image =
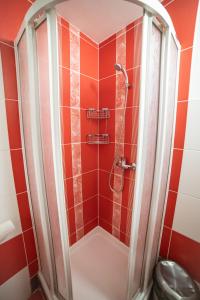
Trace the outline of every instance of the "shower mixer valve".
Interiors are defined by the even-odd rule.
[[[136,165],[137,164],[133,163],[128,164],[126,161],[126,158],[122,157],[121,157],[116,164],[117,166],[125,170],[132,169],[130,170],[134,170],[136,169]]]

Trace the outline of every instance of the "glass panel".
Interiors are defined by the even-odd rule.
[[[158,145],[158,152],[160,152],[160,145],[162,142],[163,151],[162,149],[163,157],[163,161],[156,165],[155,175],[154,173],[155,181],[154,188],[152,196],[152,202],[158,201],[157,205],[153,204],[153,208],[151,214],[151,220],[156,221],[154,231],[153,237],[150,236],[150,240],[152,239],[153,242],[148,244],[146,248],[146,257],[147,261],[145,261],[145,286],[147,286],[151,283],[153,270],[157,260],[158,249],[159,243],[161,226],[162,222],[163,212],[166,194],[166,189],[168,180],[168,176],[169,168],[172,139],[173,126],[174,122],[174,109],[176,101],[175,96],[176,98],[177,73],[178,51],[177,45],[174,41],[173,37],[171,37],[168,60],[169,66],[168,75],[168,79],[166,83],[167,91],[167,97],[165,101],[161,101],[160,118],[161,120],[164,120],[164,115],[168,116],[163,123],[163,121],[160,122],[159,126],[161,134],[160,133],[159,141],[161,140]],[[158,182],[157,178],[159,178],[159,187],[155,184]],[[162,172],[162,178],[157,174]]]
[[[26,33],[24,33],[18,45],[19,68],[20,78],[21,102],[22,117],[23,121],[24,142],[26,157],[27,169],[29,181],[29,185],[31,197],[33,212],[35,222],[35,226],[37,237],[37,241],[39,253],[40,263],[40,270],[48,286],[50,287],[50,272],[48,259],[49,253],[48,248],[45,243],[45,238],[43,229],[41,211],[38,192],[37,183],[36,172],[34,162],[34,158],[32,141],[31,110],[31,106],[29,93],[28,74],[28,61],[27,54]]]
[[[164,162],[162,176],[162,181],[160,184],[160,194],[157,221],[156,231],[154,234],[154,249],[152,249],[152,259],[151,266],[150,270],[153,270],[157,253],[157,247],[159,242],[160,232],[160,223],[162,219],[163,212],[163,208],[165,201],[166,189],[169,167],[170,156],[172,145],[172,138],[174,119],[174,111],[176,100],[177,76],[178,49],[173,37],[171,37],[170,46],[169,63],[168,86],[168,90],[167,107],[166,111],[167,117],[167,124],[165,132],[165,143]],[[155,258],[153,261],[153,257]]]
[[[132,295],[135,295],[141,286],[141,280],[143,265],[144,253],[146,238],[150,207],[154,172],[156,149],[158,117],[159,100],[160,82],[160,73],[161,51],[162,34],[161,33],[156,26],[153,25],[150,34],[149,46],[148,63],[147,83],[146,87],[147,91],[146,93],[144,119],[145,117],[145,128],[143,134],[143,147],[145,147],[144,153],[145,157],[143,157],[144,161],[143,180],[143,184],[140,198],[141,204],[140,213],[140,217],[138,233],[138,240],[134,241],[137,245],[135,259],[134,257],[135,265],[134,274],[132,288]],[[133,207],[134,212],[135,207]]]
[[[36,46],[37,50],[38,70],[39,96],[40,122],[43,162],[45,180],[47,199],[48,208],[52,234],[54,255],[55,259],[58,288],[59,293],[65,298],[66,292],[66,284],[67,284],[65,275],[64,266],[63,256],[65,255],[62,248],[61,239],[57,202],[56,190],[55,185],[55,178],[53,161],[52,144],[51,120],[50,105],[50,100],[49,71],[49,62],[47,26],[47,22],[45,20],[36,30]]]

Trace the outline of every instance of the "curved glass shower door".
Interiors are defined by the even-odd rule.
[[[123,300],[142,299],[147,296],[151,285],[153,267],[158,257],[159,238],[170,159],[170,148],[172,137],[178,63],[178,47],[170,28],[164,21],[160,22],[153,17],[151,9],[145,11],[143,17],[115,34],[115,36],[99,46],[62,17],[57,17],[54,5],[61,1],[47,1],[43,8],[40,2],[34,4],[33,15],[28,22],[17,44],[18,76],[20,90],[21,126],[23,132],[24,158],[26,162],[27,176],[37,239],[39,260],[39,278],[49,299],[81,300],[83,294],[90,300],[87,293],[72,294],[70,258],[72,265],[75,261],[77,291],[80,291],[80,281],[83,288],[98,290],[100,299],[105,292],[104,285],[100,292],[103,277],[109,273],[108,283],[115,274],[120,274],[120,268],[111,268],[105,274],[106,262],[114,261],[114,253],[109,249],[117,249],[126,255],[123,267],[125,282],[122,294],[116,299],[115,294],[110,293],[115,286],[112,281],[108,289],[112,299]],[[124,190],[119,193],[109,190],[109,177],[110,167],[117,149],[123,159],[126,156],[128,162],[135,163],[137,151],[136,171],[130,170],[124,172]],[[80,243],[90,238],[89,231],[107,236],[108,245],[111,240],[114,246],[105,251],[101,251],[103,242],[91,244],[80,260],[72,256],[76,252],[81,252]],[[126,109],[123,107],[124,93],[124,79],[121,73],[115,72],[114,63],[121,64],[126,69],[130,83]],[[88,278],[82,267],[86,261],[95,263],[97,253],[101,256],[102,252],[108,259],[98,261],[96,272],[103,270],[100,277],[94,277],[92,272],[94,265],[89,265],[90,270]],[[106,107],[110,114],[110,118],[89,120],[87,113],[93,107],[98,115]],[[105,131],[110,137],[110,143],[104,143],[98,138],[99,145],[88,143],[88,134],[100,138]],[[115,165],[112,182],[117,190],[120,185],[119,180],[121,174]],[[104,64],[106,55],[109,68]],[[124,110],[128,113],[123,121]],[[142,4],[139,0],[129,2]],[[121,125],[124,133],[119,135]],[[40,7],[37,14],[34,9]],[[142,3],[147,10],[148,5]],[[63,6],[69,2],[63,1]]]
[[[141,102],[140,121],[138,148],[136,182],[135,188],[131,238],[129,273],[128,300],[135,299],[143,299],[149,295],[151,287],[153,269],[158,259],[159,251],[159,241],[162,224],[162,217],[167,189],[170,163],[171,146],[173,138],[174,118],[174,114],[176,105],[177,89],[177,82],[179,62],[179,45],[168,28],[165,32],[157,19],[145,12],[143,24],[142,65],[142,71],[140,87],[140,98]]]
[[[44,199],[45,195],[41,186],[41,179],[38,173],[36,166],[36,162],[38,159],[37,155],[38,151],[35,139],[34,138],[34,129],[31,123],[35,111],[30,98],[30,86],[28,81],[29,75],[28,53],[27,36],[27,31],[25,31],[22,36],[18,44],[17,55],[18,53],[18,61],[20,92],[20,98],[21,126],[21,130],[23,130],[24,156],[26,162],[27,180],[28,180],[27,185],[29,188],[29,197],[31,200],[31,204],[33,212],[34,222],[37,240],[38,252],[39,256],[40,270],[43,278],[49,288],[51,288],[53,277],[52,279],[52,275],[51,255],[50,251],[48,235],[48,231],[50,231],[49,224],[44,217],[45,209],[45,203]]]
[[[54,295],[60,299],[71,299],[71,295],[69,260],[66,260],[68,239],[67,234],[67,230],[62,231],[66,223],[65,219],[60,215],[65,214],[65,203],[63,210],[62,203],[62,181],[60,186],[58,183],[58,178],[55,174],[58,169],[58,164],[55,166],[55,146],[57,152],[59,148],[52,127],[52,113],[55,120],[55,108],[56,102],[54,97],[55,83],[52,83],[54,74],[52,71],[53,65],[51,55],[50,46],[52,39],[56,41],[56,17],[52,10],[47,16],[34,23],[28,25],[18,44],[18,55],[22,120],[21,124],[23,129],[25,156],[27,171],[27,179],[29,184],[31,203],[32,201],[33,216],[35,223],[35,230],[37,241],[40,266],[39,271],[39,277],[48,296]],[[59,173],[62,177],[62,169],[59,169]],[[55,35],[50,31],[55,29]],[[59,120],[59,110],[58,112],[58,122]]]

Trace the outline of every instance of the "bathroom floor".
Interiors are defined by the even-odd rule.
[[[72,279],[74,300],[123,300],[125,299],[128,274],[128,255],[129,249],[115,238],[100,227],[97,227],[71,247],[71,254],[70,252],[71,260]]]

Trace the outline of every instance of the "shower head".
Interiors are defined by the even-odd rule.
[[[121,64],[115,64],[114,66],[115,70],[120,71],[122,71],[123,67]]]
[[[114,64],[114,67],[116,71],[122,72],[125,78],[125,82],[127,88],[128,87],[130,86],[128,80],[128,75],[126,69],[121,65],[123,64],[116,64],[118,63]]]

